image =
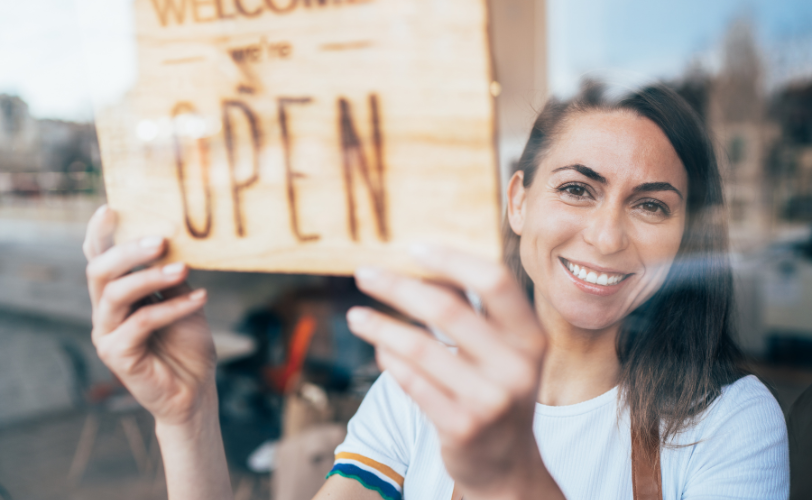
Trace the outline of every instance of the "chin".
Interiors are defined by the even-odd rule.
[[[556,300],[548,301],[549,305],[568,323],[577,328],[587,330],[602,330],[617,324],[623,320],[626,315],[615,306],[607,304],[603,305],[595,304],[590,301],[567,300],[559,296]]]
[[[581,314],[573,314],[562,313],[562,318],[576,328],[587,330],[602,330],[611,327],[619,322],[624,318],[617,315],[607,314],[600,312]]]

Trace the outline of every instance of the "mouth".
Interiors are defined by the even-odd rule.
[[[592,269],[586,266],[573,263],[562,257],[559,258],[562,264],[576,280],[601,287],[612,287],[618,285],[635,273],[613,273]]]

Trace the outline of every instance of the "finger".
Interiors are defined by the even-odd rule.
[[[130,274],[111,282],[105,287],[94,314],[94,324],[98,326],[98,331],[102,334],[114,330],[127,318],[136,302],[154,293],[182,283],[189,271],[183,263],[173,263],[160,267],[156,267]]]
[[[502,407],[507,403],[502,390],[483,376],[468,362],[452,353],[448,348],[432,338],[426,331],[390,318],[385,315],[363,307],[353,307],[347,314],[348,323],[352,332],[379,348],[395,354],[408,364],[425,375],[432,383],[467,407],[476,411]]]
[[[457,294],[443,287],[375,268],[359,268],[356,273],[356,279],[360,290],[416,319],[439,329],[454,340],[461,351],[479,361],[483,361],[495,356],[502,356],[508,347],[498,336],[492,332],[486,318],[480,316]]]
[[[166,289],[160,290],[160,294],[164,299],[169,299],[190,293],[193,289],[186,281],[182,281],[176,285]],[[188,271],[186,275],[188,278]]]
[[[536,316],[525,293],[507,268],[503,265],[462,252],[443,248],[436,248],[423,245],[414,245],[411,252],[419,262],[438,276],[449,281],[462,289],[475,291],[481,298],[488,313],[496,322],[507,327],[509,332],[520,335],[531,336],[538,335],[539,327]]]
[[[82,246],[83,252],[88,261],[92,260],[96,256],[104,252],[113,245],[113,235],[115,230],[117,217],[114,211],[105,204],[98,208],[89,221],[84,241]]]
[[[124,275],[137,266],[147,264],[160,256],[165,249],[165,242],[162,237],[150,236],[137,241],[114,246],[92,259],[87,266],[87,278],[92,304],[97,304],[102,292],[109,282]]]
[[[191,293],[171,300],[143,307],[139,309],[133,314],[112,333],[105,335],[99,335],[94,332],[94,340],[101,359],[112,368],[126,373],[130,364],[125,362],[125,358],[139,357],[143,354],[146,344],[153,332],[170,325],[196,312],[205,304],[207,296],[205,289],[198,289]]]

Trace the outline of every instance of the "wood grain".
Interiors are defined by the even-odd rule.
[[[181,260],[196,268],[330,274],[349,274],[362,263],[415,271],[407,250],[411,242],[431,243],[460,248],[494,260],[500,256],[498,184],[486,1],[464,0],[135,0],[133,4],[137,41],[138,80],[122,101],[97,112],[97,124],[102,150],[106,187],[111,207],[119,213],[118,242],[158,233],[171,239],[169,260]]]

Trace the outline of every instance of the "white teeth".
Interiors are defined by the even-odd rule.
[[[625,277],[625,275],[611,275],[604,273],[599,274],[585,267],[580,267],[579,265],[567,262],[567,267],[572,274],[578,278],[587,282],[603,286],[610,286],[615,285],[622,281]]]

